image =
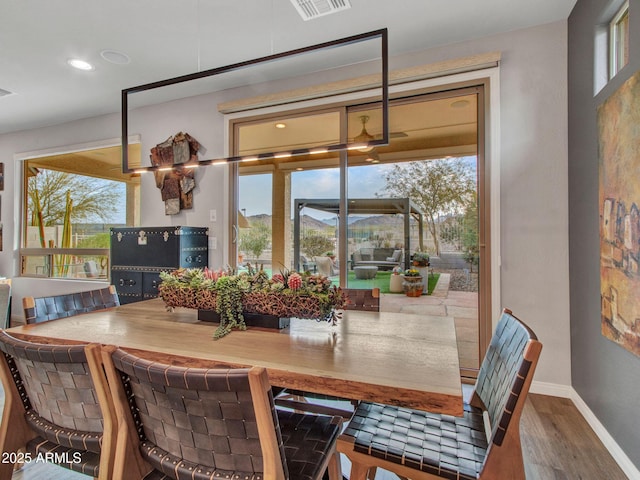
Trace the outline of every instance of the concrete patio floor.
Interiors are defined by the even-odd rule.
[[[454,318],[456,329],[460,363],[461,368],[479,369],[479,347],[478,338],[479,334],[478,319],[478,292],[449,291],[450,274],[442,273],[436,287],[431,295],[423,295],[419,297],[408,297],[403,294],[381,294],[380,307],[381,311],[422,314],[438,316],[449,316]]]

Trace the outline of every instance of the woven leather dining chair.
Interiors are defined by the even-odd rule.
[[[0,432],[0,450],[9,454],[6,458],[11,461],[0,463],[0,480],[11,479],[14,463],[30,459],[34,462],[40,458],[98,479],[111,480],[116,438],[113,409],[101,361],[99,345],[59,345],[39,344],[17,339],[0,330],[0,373],[5,393],[5,403]]]
[[[120,302],[114,286],[110,285],[109,287],[81,292],[53,296],[39,297],[36,298],[28,296],[23,298],[23,306],[26,324],[30,324],[63,318],[98,310],[119,306]]]
[[[356,289],[344,288],[342,290],[346,298],[346,304],[344,308],[346,310],[380,311],[380,289],[376,287],[371,289]]]
[[[320,480],[327,469],[331,480],[342,480],[340,463],[336,448],[336,441],[341,428],[341,418],[301,414],[276,410],[266,370],[260,366],[248,369],[206,368],[187,368],[149,361],[112,346],[103,348],[103,356],[120,426],[114,479],[131,478],[188,480],[197,479],[228,479]]]
[[[401,477],[415,480],[439,478],[468,480],[473,479],[496,479],[524,480],[525,476],[519,429],[520,417],[542,347],[534,333],[508,310],[504,309],[481,366],[470,403],[464,405],[463,417],[451,416],[374,403],[362,402],[338,442],[338,450],[346,455],[352,462],[351,480],[364,480],[379,467],[392,472]]]

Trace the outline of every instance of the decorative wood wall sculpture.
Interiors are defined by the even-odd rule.
[[[180,132],[151,149],[151,163],[155,166],[172,166],[172,170],[158,171],[154,172],[157,187],[161,190],[162,199],[165,203],[165,215],[177,215],[181,209],[191,209],[193,201],[193,190],[195,186],[195,179],[193,169],[176,166],[176,164],[185,164],[190,161],[197,162],[197,153],[200,148],[199,142],[187,133]]]

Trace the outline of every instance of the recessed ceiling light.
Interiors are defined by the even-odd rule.
[[[276,122],[275,127],[279,129],[283,129],[286,128],[286,124],[284,123],[277,123]]]
[[[70,59],[66,61],[69,65],[75,68],[80,70],[89,71],[94,69],[93,65],[83,60],[79,59]]]
[[[100,54],[103,59],[111,63],[121,65],[129,64],[131,61],[130,57],[124,53],[113,50],[103,50]]]

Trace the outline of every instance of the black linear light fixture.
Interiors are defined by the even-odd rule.
[[[122,108],[122,173],[138,173],[177,168],[187,168],[247,160],[258,160],[270,158],[285,157],[355,149],[361,149],[381,145],[389,144],[388,105],[389,96],[388,89],[389,82],[388,75],[388,33],[386,28],[370,32],[267,56],[195,73],[133,87],[122,90],[121,102]],[[128,154],[129,102],[130,96],[134,94],[162,88],[218,75],[280,60],[376,39],[380,39],[380,55],[381,71],[380,86],[374,87],[381,90],[380,96],[382,133],[378,139],[371,138],[368,142],[341,143],[328,145],[320,147],[296,149],[284,152],[275,152],[263,153],[246,157],[240,156],[193,161],[188,163],[179,164],[130,168]],[[371,85],[355,90],[372,90]],[[358,106],[357,102],[349,106]],[[370,98],[364,103],[371,103]]]

